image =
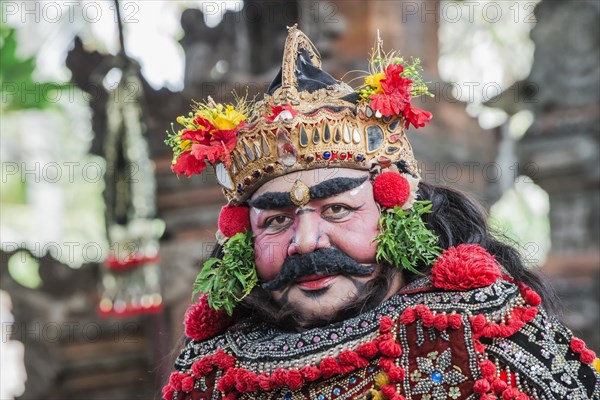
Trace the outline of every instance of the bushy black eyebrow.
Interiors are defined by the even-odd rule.
[[[317,184],[309,188],[310,199],[320,199],[332,197],[353,189],[364,183],[369,178],[367,176],[356,178],[340,177],[327,180]],[[267,210],[277,209],[294,206],[289,192],[268,192],[247,203],[251,206],[258,209]]]

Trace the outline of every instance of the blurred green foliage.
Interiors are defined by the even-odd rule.
[[[34,56],[23,58],[19,57],[17,50],[17,31],[13,28],[4,25],[0,25],[0,82],[1,112],[31,109],[46,109],[57,106],[56,102],[49,100],[57,98],[57,92],[72,86],[68,84],[49,82],[38,82],[33,78],[36,67],[36,61]]]

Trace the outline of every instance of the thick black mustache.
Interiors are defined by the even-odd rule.
[[[280,272],[272,281],[262,284],[262,288],[266,290],[272,291],[281,289],[296,280],[303,277],[311,275],[331,275],[335,274],[364,276],[372,273],[375,268],[371,266],[367,267],[360,264],[343,252],[336,248],[316,249],[314,252],[302,254],[295,254],[286,258],[283,264]]]

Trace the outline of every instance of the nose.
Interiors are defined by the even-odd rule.
[[[329,237],[322,230],[322,221],[317,213],[313,212],[309,212],[298,216],[296,229],[293,237],[288,249],[288,256],[296,254],[302,254],[309,253],[321,248],[329,248],[331,245]]]

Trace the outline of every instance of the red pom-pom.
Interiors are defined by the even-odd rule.
[[[425,327],[432,327],[434,323],[434,319],[435,317],[432,311],[428,309],[425,310],[425,311],[421,313],[421,318],[422,322]]]
[[[448,326],[453,329],[459,329],[462,325],[462,319],[460,315],[458,314],[452,314],[448,316]]]
[[[509,337],[515,333],[514,329],[511,327],[504,325],[499,325],[500,330],[499,335],[500,337],[505,338]]]
[[[534,307],[530,307],[525,310],[521,318],[525,323],[530,322],[535,318],[538,312],[538,309]]]
[[[475,316],[470,318],[471,323],[472,327],[474,333],[478,333],[481,332],[487,321],[484,315],[483,314],[479,314]]]
[[[488,286],[495,282],[501,275],[500,269],[494,257],[478,245],[472,244],[461,244],[461,245],[447,249],[442,254],[434,264],[431,273],[431,281],[434,286],[441,289],[464,291],[476,288]]]
[[[482,330],[482,333],[484,337],[491,338],[500,337],[501,333],[501,329],[499,325],[491,322],[486,324]]]
[[[186,392],[190,392],[192,391],[194,387],[195,379],[192,377],[188,376],[182,380],[182,391]]]
[[[595,352],[589,349],[585,349],[581,352],[580,359],[581,363],[589,364],[593,363],[596,358],[596,356]]]
[[[404,310],[400,317],[400,321],[403,325],[407,325],[415,321],[416,317],[415,309],[410,307]]]
[[[394,323],[394,322],[390,317],[386,316],[385,316],[381,318],[379,331],[382,333],[386,333],[390,331]]]
[[[235,387],[236,383],[237,370],[235,369],[229,369],[225,374],[217,383],[217,389],[222,392],[229,392]]]
[[[238,391],[243,393],[248,392],[256,391],[259,387],[257,374],[247,370],[243,369],[239,369],[237,375],[236,388]]]
[[[209,307],[206,294],[200,298],[198,302],[190,306],[185,313],[185,319],[184,323],[186,336],[195,340],[203,340],[214,336],[222,332],[231,324],[232,320],[230,316],[224,311],[218,311]]]
[[[199,378],[208,374],[213,370],[212,356],[206,356],[200,360],[196,361],[192,364],[191,371],[195,377]]]
[[[379,342],[379,349],[383,355],[390,357],[399,357],[402,353],[401,345],[394,340],[392,339],[390,340],[386,340]]]
[[[536,292],[531,289],[529,289],[525,291],[524,296],[523,296],[525,301],[530,305],[536,307],[540,305],[541,303],[541,298]]]
[[[433,325],[437,330],[442,331],[446,330],[448,326],[448,317],[443,314],[439,314],[434,317]]]
[[[290,369],[287,374],[287,380],[286,384],[292,391],[297,390],[301,388],[303,384],[303,379],[302,375],[300,371],[296,369]]]
[[[231,355],[228,354],[224,351],[220,349],[214,354],[213,359],[214,365],[223,370],[229,369],[235,365],[235,358]]]
[[[357,352],[360,355],[368,359],[372,359],[377,353],[378,349],[376,344],[372,342],[368,342],[363,344],[358,347]]]
[[[165,385],[162,390],[163,400],[173,400],[174,396],[174,392],[175,390],[169,385]]]
[[[404,369],[396,366],[394,366],[387,371],[388,378],[389,378],[391,382],[400,382],[404,380],[405,374],[406,374]]]
[[[333,357],[329,357],[322,360],[320,364],[320,368],[322,375],[322,377],[326,379],[341,373],[341,368],[337,360]]]
[[[272,386],[277,387],[285,386],[286,384],[287,374],[285,370],[281,368],[277,368],[271,375],[271,382]]]
[[[493,362],[492,362],[488,360],[483,360],[479,365],[482,376],[487,379],[491,378],[495,375],[496,371],[496,367]]]
[[[574,337],[571,339],[570,346],[572,351],[576,353],[580,353],[584,350],[586,346],[584,341],[578,338]]]
[[[302,368],[301,368],[300,372],[305,379],[310,382],[314,381],[320,378],[321,376],[321,372],[317,367],[313,366],[306,366]]]
[[[177,372],[172,372],[169,379],[169,385],[174,389],[178,391],[182,390],[181,389],[183,377],[184,379],[186,376],[185,374]]]
[[[274,389],[274,387],[272,386],[270,377],[265,373],[263,373],[259,375],[258,374],[257,379],[258,385],[262,390],[267,391]]]
[[[481,394],[485,394],[489,391],[491,387],[489,382],[485,379],[481,379],[476,381],[473,387],[474,392]]]
[[[251,228],[250,222],[249,207],[228,205],[222,208],[219,216],[218,227],[221,232],[224,236],[229,238],[238,233],[243,233]]]
[[[473,342],[476,353],[477,351],[479,354],[483,354],[485,352],[486,348],[486,346],[480,341],[476,339]]]
[[[497,378],[493,381],[492,386],[492,388],[495,393],[500,393],[507,389],[508,384],[506,382],[499,378]]]
[[[355,368],[362,368],[368,366],[368,361],[355,352],[350,350],[347,350],[340,353],[339,358],[341,365],[353,366]]]
[[[381,393],[386,397],[391,399],[392,398],[397,394],[396,390],[395,385],[386,385],[381,387]]]
[[[517,399],[520,393],[517,388],[509,387],[502,393],[502,399],[505,400],[512,400]]]
[[[401,206],[406,202],[410,195],[410,185],[406,178],[405,178],[396,172],[384,172],[375,178],[373,185],[373,192],[375,201],[385,208],[392,208],[396,206]]]
[[[387,372],[388,371],[395,367],[394,360],[390,358],[385,357],[381,357],[379,360],[379,365],[381,368],[383,370]]]

